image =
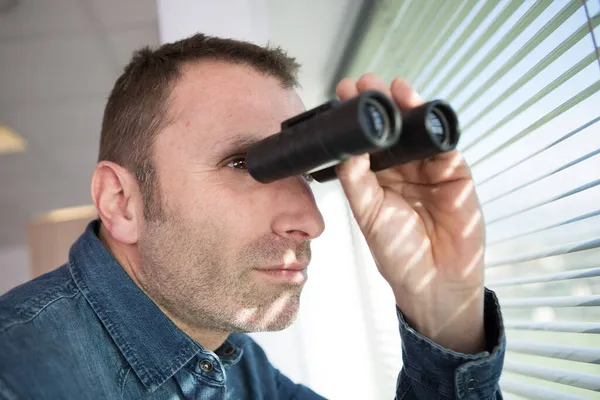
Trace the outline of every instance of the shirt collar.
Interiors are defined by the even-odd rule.
[[[88,225],[85,231],[69,250],[69,269],[75,282],[125,358],[147,389],[154,391],[191,360],[197,353],[206,351],[176,326],[135,283],[99,239],[97,233],[101,222],[95,220]],[[221,350],[230,348],[233,344],[226,342],[217,352],[225,365],[232,365],[240,359],[242,350],[234,347],[233,353],[227,350],[223,356]]]

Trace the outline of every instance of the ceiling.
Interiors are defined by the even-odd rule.
[[[20,0],[10,12],[0,15],[0,121],[21,133],[27,143],[27,152],[0,155],[0,247],[26,244],[26,225],[32,217],[53,209],[90,204],[89,183],[96,159],[103,108],[110,89],[134,50],[144,45],[158,45],[159,39],[156,6],[152,0]],[[311,107],[324,100],[361,4],[360,0],[308,0],[300,1],[266,0],[270,41],[286,49],[304,65],[300,78],[303,89],[301,93],[307,106]]]

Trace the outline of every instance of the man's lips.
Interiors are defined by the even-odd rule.
[[[307,277],[307,264],[294,263],[292,264],[288,264],[261,268],[257,268],[256,271],[261,275],[277,282],[300,284],[306,281]]]
[[[281,265],[259,268],[257,268],[258,270],[263,271],[302,271],[306,270],[308,264],[306,263],[293,263],[289,264]]]

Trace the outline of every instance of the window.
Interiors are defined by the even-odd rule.
[[[406,78],[427,99],[442,98],[457,110],[462,129],[460,149],[471,166],[484,213],[487,233],[486,285],[497,292],[503,309],[508,345],[501,385],[506,398],[557,399],[600,398],[600,66],[598,43],[600,36],[600,0],[512,1],[453,0],[449,1],[386,0],[366,3],[365,10],[368,16],[355,37],[363,38],[350,46],[347,67],[339,73],[357,78],[363,71],[377,72],[389,81],[397,75]],[[402,358],[391,291],[377,272],[360,232],[354,227],[363,278],[368,323],[377,339],[371,350],[376,360],[381,399],[392,396]]]

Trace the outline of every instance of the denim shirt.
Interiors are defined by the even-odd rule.
[[[71,248],[67,264],[14,289],[0,298],[0,399],[237,399],[323,399],[305,386],[295,384],[270,364],[263,350],[248,335],[232,334],[222,346],[214,352],[206,350],[174,325],[131,279],[97,237],[99,222],[94,220]],[[494,293],[486,290],[485,307],[485,320],[488,350],[474,355],[459,354],[443,348],[419,334],[406,323],[401,312],[397,310],[402,341],[404,366],[398,378],[396,399],[501,399],[498,381],[502,368],[505,346],[504,334],[499,307]],[[353,386],[361,383],[347,382]]]

